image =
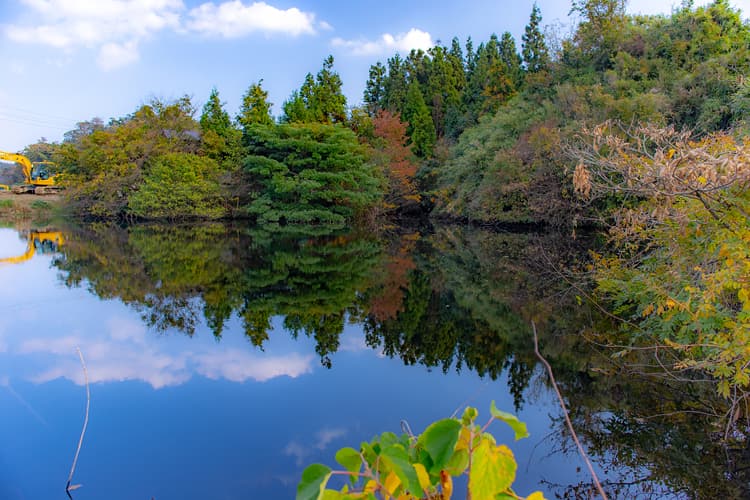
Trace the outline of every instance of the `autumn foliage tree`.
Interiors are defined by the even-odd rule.
[[[376,160],[383,169],[388,180],[388,192],[385,199],[386,208],[390,210],[397,209],[405,209],[418,204],[421,200],[415,181],[418,166],[415,156],[407,145],[408,139],[406,133],[407,125],[401,121],[399,114],[385,110],[380,110],[373,120],[375,143],[377,153]]]
[[[645,342],[652,347],[660,364],[678,372],[693,370],[707,371],[717,379],[719,393],[736,400],[750,397],[750,259],[750,139],[739,140],[726,133],[715,133],[701,140],[692,140],[689,132],[678,132],[674,128],[649,126],[626,127],[607,123],[583,132],[578,149],[573,150],[579,161],[574,174],[575,190],[581,198],[588,200],[603,196],[615,197],[623,207],[612,213],[610,235],[612,251],[595,257],[594,273],[599,295],[623,321],[631,343]]]

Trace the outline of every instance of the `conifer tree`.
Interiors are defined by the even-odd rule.
[[[522,58],[518,53],[515,41],[511,33],[505,31],[502,36],[499,45],[499,49],[500,59],[506,67],[509,76],[513,82],[516,91],[520,85],[522,77]]]
[[[230,130],[233,128],[229,114],[224,109],[223,104],[220,100],[218,90],[213,86],[208,100],[204,106],[202,112],[200,119],[200,123],[201,127],[204,132],[211,131],[215,132],[219,137],[227,138],[230,134]]]
[[[237,117],[237,121],[245,131],[252,124],[271,125],[275,122],[270,113],[272,103],[268,103],[268,92],[262,89],[262,79],[258,82],[250,85],[243,97],[240,113]]]
[[[424,158],[428,157],[432,154],[434,146],[436,142],[436,133],[434,124],[428,108],[426,104],[418,81],[414,80],[409,86],[406,98],[404,117],[409,124],[407,132],[411,140],[412,150],[416,156]]]
[[[370,67],[369,74],[364,93],[364,101],[367,107],[368,112],[371,116],[375,116],[379,110],[384,109],[386,93],[385,88],[385,83],[387,76],[387,72],[386,68],[381,62],[377,62],[376,64]]]
[[[522,52],[524,65],[527,71],[533,73],[546,69],[549,63],[548,49],[540,26],[542,19],[539,7],[535,3],[532,9],[529,22],[522,37]]]

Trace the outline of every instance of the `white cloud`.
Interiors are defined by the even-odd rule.
[[[282,10],[262,2],[257,2],[247,5],[238,0],[232,0],[217,5],[211,2],[205,3],[191,10],[188,15],[189,19],[186,24],[187,30],[207,35],[235,38],[247,35],[251,33],[282,34],[297,36],[303,34],[314,34],[315,14],[303,12],[296,8]]]
[[[6,24],[3,28],[6,37],[16,42],[41,44],[62,50],[68,53],[80,48],[98,50],[97,64],[104,71],[114,70],[137,62],[140,57],[138,50],[140,42],[162,31],[169,30],[179,33],[192,33],[229,38],[241,37],[253,33],[298,35],[315,33],[315,14],[301,11],[297,8],[279,9],[263,2],[245,3],[239,0],[231,0],[220,3],[206,2],[188,11],[182,0],[21,0],[28,8],[30,17],[39,21],[34,25]],[[328,23],[322,21],[316,24],[323,30],[332,29]]]
[[[7,37],[16,42],[41,44],[68,51],[83,47],[99,50],[98,62],[101,68],[107,70],[115,69],[137,61],[139,57],[137,50],[138,42],[164,29],[179,29],[180,14],[185,8],[182,0],[23,0],[35,18],[39,20],[37,26],[7,25],[4,30]]]
[[[331,42],[334,47],[344,48],[352,54],[359,56],[370,56],[395,51],[407,53],[413,49],[419,49],[426,50],[434,45],[431,35],[427,32],[415,28],[411,28],[408,32],[395,35],[388,33],[381,35],[379,39],[372,41],[364,39],[352,40],[346,40],[339,38],[334,38]]]
[[[100,68],[106,71],[117,69],[126,66],[135,62],[139,59],[139,54],[137,48],[137,44],[135,40],[130,41],[122,44],[114,43],[107,43],[101,47],[97,61]]]

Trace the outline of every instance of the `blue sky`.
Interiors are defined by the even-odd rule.
[[[405,54],[412,48],[425,48],[439,41],[448,44],[455,35],[463,41],[469,35],[478,43],[494,32],[511,31],[520,47],[520,38],[532,7],[533,1],[485,0],[378,1],[244,0],[3,0],[0,4],[0,56],[5,74],[0,84],[0,149],[14,151],[43,137],[56,142],[79,121],[100,117],[104,119],[126,115],[151,98],[173,99],[188,93],[200,109],[213,86],[217,87],[229,113],[235,116],[243,93],[250,84],[262,78],[277,115],[284,100],[300,85],[307,72],[316,73],[327,54],[333,54],[350,106],[360,103],[369,65],[399,52]],[[538,0],[544,24],[563,26],[560,32],[568,33],[570,1]],[[679,2],[672,0],[633,0],[629,4],[630,12],[667,13]],[[750,11],[750,0],[732,0],[732,4],[744,12]]]

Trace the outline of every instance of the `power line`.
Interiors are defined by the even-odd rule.
[[[49,113],[42,113],[27,109],[17,107],[13,106],[4,105],[0,105],[0,112],[5,112],[6,110],[14,114],[19,112],[25,114],[31,115],[35,115],[43,118],[47,118],[69,122],[75,122],[80,120],[65,116],[51,114]]]

